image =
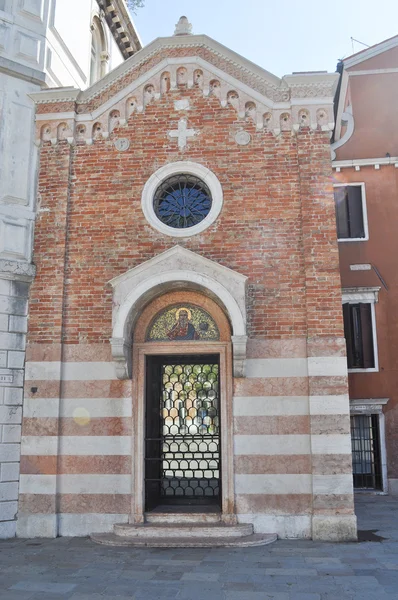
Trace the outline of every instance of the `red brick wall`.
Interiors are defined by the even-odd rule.
[[[272,133],[256,130],[254,123],[239,119],[232,107],[222,108],[216,98],[204,98],[200,90],[182,90],[171,92],[146,108],[144,114],[132,114],[127,126],[115,130],[109,139],[71,147],[64,141],[54,148],[48,142],[42,146],[39,181],[40,211],[37,218],[34,260],[39,270],[31,291],[29,342],[59,342],[64,288],[64,342],[106,342],[111,335],[112,300],[109,280],[178,243],[208,258],[248,276],[248,330],[251,337],[294,337],[307,335],[307,310],[308,314],[308,336],[342,336],[341,301],[328,133],[303,131],[295,135],[285,131],[276,139]],[[203,164],[217,175],[224,190],[224,205],[218,220],[203,233],[186,240],[174,239],[155,231],[146,221],[141,209],[141,195],[144,184],[154,171],[166,163],[187,159]],[[195,140],[190,140],[184,152],[179,151],[176,140],[168,140],[167,131],[175,129],[181,116],[189,118],[189,125],[200,132]],[[237,146],[233,132],[242,127],[251,132],[252,140],[248,146]],[[190,96],[192,110],[175,112],[174,99]],[[130,138],[130,150],[119,153],[111,142],[116,137]],[[65,228],[67,222],[67,245],[65,249]]]

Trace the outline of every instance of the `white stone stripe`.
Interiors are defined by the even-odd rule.
[[[337,475],[313,475],[313,493],[321,495],[326,494],[353,494],[353,479],[351,474],[341,474]]]
[[[346,357],[326,356],[321,357],[308,357],[308,371],[310,376],[347,376],[347,361]]]
[[[33,380],[49,381],[60,379],[60,371],[62,380],[79,381],[102,380],[112,380],[117,379],[114,364],[113,362],[67,362],[61,363],[58,361],[46,361],[41,362],[26,362],[25,377],[26,381]]]
[[[309,415],[309,401],[307,396],[293,396],[289,397],[277,396],[258,396],[256,397],[234,397],[234,416],[280,416]]]
[[[22,455],[74,455],[78,456],[83,455],[131,455],[131,436],[64,436],[60,437],[54,436],[22,436],[21,445],[21,451]]]
[[[106,417],[132,417],[132,398],[63,398],[60,403],[59,398],[41,398],[33,397],[24,399],[24,418],[59,418],[57,416],[73,418],[85,416],[93,418]]]
[[[246,376],[249,378],[266,378],[289,377],[304,377],[308,376],[307,358],[277,358],[275,359],[248,359],[246,362]]]
[[[350,434],[326,434],[322,435],[311,435],[311,448],[313,454],[351,454],[351,438]]]
[[[59,531],[59,536],[78,537],[87,536],[96,531],[107,532],[112,532],[114,523],[128,523],[128,515],[124,514],[110,514],[94,513],[84,514],[62,513],[58,515]]]
[[[235,488],[236,494],[303,494],[312,492],[312,480],[311,475],[307,474],[252,474],[239,474],[235,476]]]
[[[238,523],[253,523],[255,533],[267,533],[272,532],[277,533],[279,539],[304,538],[311,538],[312,530],[311,516],[303,515],[273,515],[261,513],[237,513]]]
[[[309,401],[311,415],[322,415],[345,414],[349,414],[350,409],[349,406],[349,400],[348,395],[326,395],[324,396],[310,396]]]
[[[234,450],[236,455],[298,455],[310,453],[310,436],[305,434],[300,435],[234,435]]]
[[[56,488],[56,493],[67,494],[131,494],[131,476],[122,474],[86,474],[82,475],[76,474],[48,475],[32,474],[21,474],[20,479],[20,493],[41,494],[53,494]]]

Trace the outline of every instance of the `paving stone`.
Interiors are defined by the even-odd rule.
[[[63,594],[72,591],[76,588],[76,584],[64,583],[43,582],[33,581],[21,581],[11,587],[12,590],[31,591],[32,593],[39,592],[47,592],[52,593]]]
[[[189,549],[182,551],[174,549],[149,549],[113,548],[96,545],[86,538],[60,538],[48,540],[23,540],[16,538],[0,541],[0,600],[9,600],[157,600],[376,600],[398,600],[398,539],[395,521],[398,513],[398,501],[385,497],[368,497],[359,499],[357,504],[362,530],[381,529],[389,537],[386,541],[342,544],[323,543],[299,540],[281,540],[270,546],[244,549]]]

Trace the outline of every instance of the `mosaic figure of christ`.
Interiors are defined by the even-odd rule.
[[[176,311],[176,322],[172,329],[166,334],[170,340],[196,340],[200,339],[200,337],[191,321],[191,312],[188,308],[182,307]]]

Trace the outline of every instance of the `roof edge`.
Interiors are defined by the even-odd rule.
[[[365,61],[386,51],[398,46],[398,35],[396,35],[370,47],[365,49],[342,60],[346,69]]]

